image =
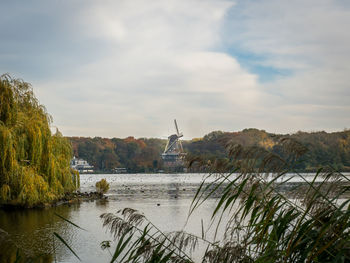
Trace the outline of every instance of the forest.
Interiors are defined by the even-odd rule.
[[[321,166],[331,166],[335,169],[341,171],[350,171],[350,130],[328,133],[323,131],[315,132],[299,132],[292,134],[277,134],[269,133],[265,131],[251,128],[236,132],[232,132],[214,131],[200,138],[182,141],[183,146],[188,156],[201,156],[202,158],[210,160],[225,159],[227,155],[226,145],[231,144],[236,144],[245,147],[258,146],[283,156],[283,154],[278,143],[282,139],[288,138],[298,141],[307,148],[307,151],[295,166],[296,170],[308,172],[317,170]],[[74,156],[85,159],[95,167],[96,172],[111,172],[113,168],[120,167],[125,167],[129,173],[146,172],[156,172],[164,169],[160,155],[163,151],[167,140],[154,138],[140,138],[128,137],[123,139],[117,138],[106,138],[96,137],[92,138],[82,137],[68,137],[72,144]]]

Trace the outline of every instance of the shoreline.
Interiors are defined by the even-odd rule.
[[[66,193],[65,196],[51,203],[43,203],[32,206],[19,205],[9,204],[2,204],[0,205],[0,209],[5,210],[15,210],[20,209],[18,210],[27,209],[43,209],[47,208],[56,207],[66,204],[72,204],[84,202],[88,201],[103,200],[107,200],[108,198],[109,197],[99,192],[84,192],[76,191],[78,192],[70,193]]]

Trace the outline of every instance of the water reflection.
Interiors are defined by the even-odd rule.
[[[53,238],[53,232],[59,233],[68,243],[73,241],[76,231],[72,226],[55,215],[56,213],[68,219],[70,218],[70,213],[75,210],[79,209],[79,203],[71,206],[62,206],[54,208],[42,209],[28,209],[22,210],[18,209],[6,210],[0,210],[0,228],[9,234],[3,236],[0,248],[0,262],[15,262],[17,252],[23,261],[26,258],[35,258],[35,262],[53,262],[53,251],[55,251],[59,258],[65,257],[66,253],[66,250],[62,244]]]

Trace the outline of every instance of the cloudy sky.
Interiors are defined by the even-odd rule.
[[[186,138],[199,137],[213,130],[235,131],[251,127],[282,133],[323,130],[335,131],[350,127],[350,1],[346,0],[211,0],[127,0],[21,1],[0,1],[0,73],[9,73],[32,84],[35,94],[53,117],[55,125],[67,136],[136,137],[164,137],[173,131],[173,119],[177,118],[180,128]]]

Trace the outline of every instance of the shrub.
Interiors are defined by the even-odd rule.
[[[107,192],[109,189],[109,183],[105,180],[107,179],[101,179],[101,180],[97,182],[95,186],[96,186],[96,190],[101,193],[103,194]]]

